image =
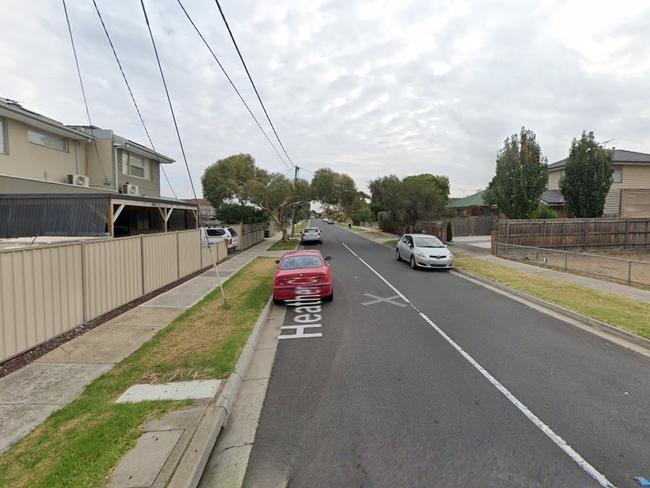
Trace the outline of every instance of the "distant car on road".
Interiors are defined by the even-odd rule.
[[[395,253],[397,261],[405,260],[409,263],[412,269],[423,268],[428,268],[451,269],[453,266],[453,253],[439,239],[434,236],[423,234],[406,234],[398,241]]]
[[[333,300],[333,289],[332,272],[329,263],[331,257],[323,257],[319,250],[300,250],[287,252],[277,261],[278,265],[274,276],[273,293],[274,303],[279,304],[286,300],[292,299],[299,295],[296,291],[300,289],[309,291],[308,295],[318,297],[326,301]]]
[[[300,242],[301,244],[312,243],[317,243],[322,244],[322,235],[320,229],[316,228],[305,228],[301,233],[301,237]]]
[[[327,223],[329,223],[329,219],[327,218],[322,218],[322,222]]]
[[[328,219],[327,223],[328,225],[332,225],[336,223],[335,222],[333,219]]]

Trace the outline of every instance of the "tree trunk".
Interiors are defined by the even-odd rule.
[[[286,226],[283,226],[282,229],[282,241],[284,242],[288,242],[288,234]]]

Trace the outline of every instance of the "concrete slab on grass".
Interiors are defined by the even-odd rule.
[[[41,423],[54,411],[62,407],[56,404],[46,404],[30,405],[18,404],[16,405],[0,405],[0,453],[2,453],[23,437],[30,433],[33,429]]]
[[[79,396],[87,384],[112,368],[113,364],[69,364],[47,363],[32,363],[0,380],[0,404],[48,404],[65,405]]]
[[[135,447],[127,453],[110,477],[107,487],[112,488],[138,488],[151,487],[156,480],[167,459],[179,440],[184,431],[180,430],[145,432],[138,440]]]
[[[214,397],[218,390],[221,380],[198,380],[196,381],[177,382],[162,384],[141,384],[133,385],[122,394],[116,401],[116,403],[135,403],[144,401],[163,400],[209,399]]]

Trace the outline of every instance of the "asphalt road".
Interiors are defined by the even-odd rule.
[[[280,341],[244,484],[253,487],[527,487],[580,487],[612,485],[623,487],[638,486],[632,477],[642,475],[650,479],[650,360],[451,273],[436,271],[411,271],[407,264],[395,262],[392,250],[334,226],[318,223],[324,234],[323,255],[331,255],[335,281],[335,300],[323,306],[321,336]],[[289,310],[284,325],[291,325],[296,314]]]

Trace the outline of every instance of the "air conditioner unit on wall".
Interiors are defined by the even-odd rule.
[[[68,184],[72,184],[72,185],[88,187],[89,185],[89,177],[84,175],[74,174],[69,174],[68,176],[67,174],[68,180]]]
[[[139,186],[130,184],[126,183],[128,184],[123,184],[121,188],[121,192],[122,194],[131,195],[139,195]]]

